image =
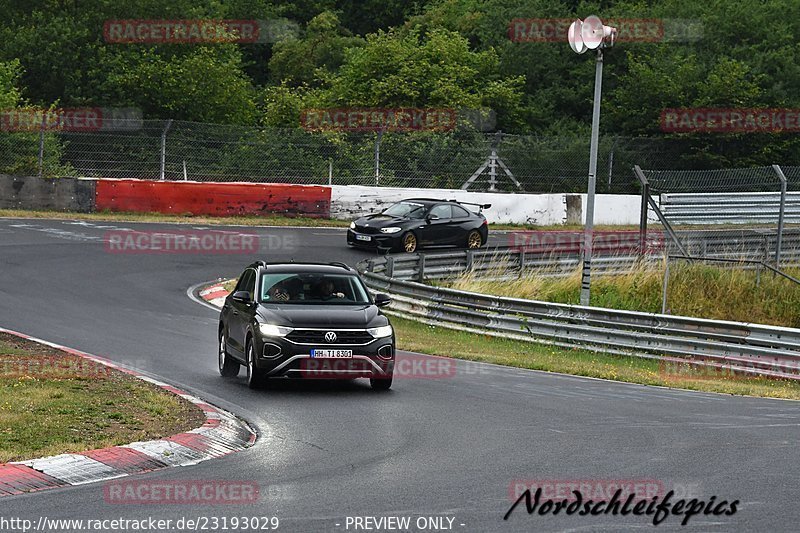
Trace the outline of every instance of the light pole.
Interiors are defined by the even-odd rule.
[[[597,160],[599,137],[599,127],[603,61],[603,48],[613,46],[617,30],[611,27],[604,26],[599,18],[593,15],[588,17],[583,22],[579,19],[572,23],[569,29],[568,36],[571,49],[580,55],[588,50],[597,50],[590,150],[586,214],[586,221],[584,229],[584,240],[582,274],[580,297],[580,305],[590,305],[590,283],[592,252]]]

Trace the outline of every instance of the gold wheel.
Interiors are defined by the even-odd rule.
[[[474,230],[469,233],[467,241],[467,247],[471,249],[479,248],[482,244],[482,239],[480,233]]]
[[[410,253],[414,252],[417,247],[417,239],[413,233],[407,233],[403,238],[403,248],[405,252]]]

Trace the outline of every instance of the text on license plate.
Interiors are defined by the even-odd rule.
[[[353,354],[352,350],[330,349],[312,349],[310,353],[312,358],[352,358]]]
[[[357,234],[356,237],[357,240],[366,241],[370,241],[371,239],[372,238],[368,235],[363,235]]]

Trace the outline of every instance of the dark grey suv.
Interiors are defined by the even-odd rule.
[[[379,294],[372,298],[358,272],[342,263],[271,263],[257,262],[248,266],[239,278],[236,287],[226,299],[220,316],[218,361],[220,374],[226,377],[236,377],[242,364],[246,368],[248,385],[254,389],[268,377],[282,376],[314,378],[369,378],[373,388],[383,390],[391,388],[395,356],[395,336],[389,321],[379,308],[391,302],[387,295]]]

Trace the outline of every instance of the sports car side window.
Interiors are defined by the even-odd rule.
[[[465,218],[470,216],[469,212],[465,209],[459,206],[452,205],[452,209],[453,213],[453,218]]]
[[[437,205],[430,210],[430,215],[437,215],[441,219],[451,219],[451,205]]]

